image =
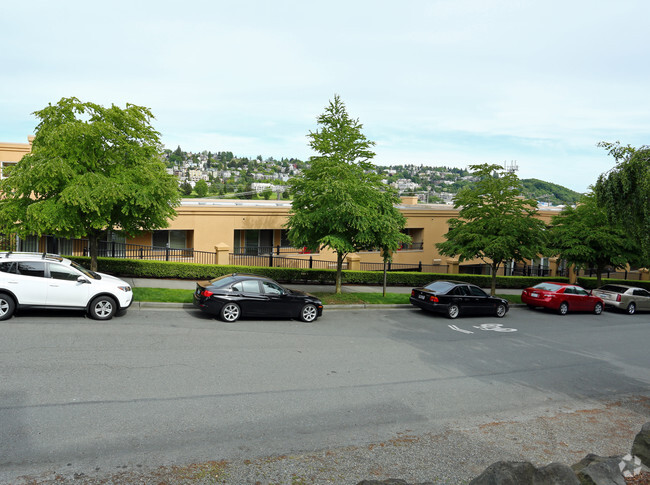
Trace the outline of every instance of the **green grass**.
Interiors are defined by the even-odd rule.
[[[137,288],[133,288],[134,297],[134,301],[159,302],[187,303],[191,303],[192,301],[193,290],[158,288],[153,288],[139,287]]]
[[[346,293],[336,294],[328,292],[316,292],[312,293],[323,301],[324,305],[351,304],[409,304],[409,294],[397,293],[387,293],[384,298],[380,290],[379,292],[357,293]],[[194,290],[138,287],[140,288],[133,288],[134,296],[134,301],[158,302],[191,303]],[[501,295],[497,294],[497,296],[507,299],[512,304],[521,303],[521,295]]]

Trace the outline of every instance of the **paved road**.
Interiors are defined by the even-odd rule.
[[[103,324],[74,313],[26,313],[0,324],[0,483],[24,473],[71,465],[82,471],[126,465],[152,465],[257,456],[381,441],[405,432],[435,432],[454,422],[468,425],[501,420],[519,419],[582,407],[605,398],[650,393],[650,315],[572,314],[565,317],[516,307],[504,318],[462,318],[453,321],[414,309],[332,310],[310,326],[292,320],[245,320],[228,325],[191,310],[154,311],[134,310]]]

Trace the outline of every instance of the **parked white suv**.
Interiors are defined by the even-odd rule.
[[[86,310],[93,319],[108,320],[119,310],[128,308],[132,302],[133,294],[129,285],[124,281],[109,275],[89,271],[76,263],[56,255],[41,253],[0,252],[0,320],[5,320],[12,316],[16,308],[27,308],[80,309]]]

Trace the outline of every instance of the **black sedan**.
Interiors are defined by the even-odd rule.
[[[508,301],[504,299],[490,296],[477,286],[465,282],[438,280],[430,283],[423,287],[415,288],[411,291],[410,303],[425,310],[446,314],[451,320],[462,314],[491,314],[501,318],[509,311]]]
[[[273,280],[265,277],[251,274],[230,274],[208,281],[198,282],[193,299],[194,305],[203,311],[216,315],[221,319],[227,322],[234,322],[241,317],[275,317],[298,318],[305,322],[312,322],[322,315],[323,306],[321,301],[312,295],[303,292],[286,289]]]

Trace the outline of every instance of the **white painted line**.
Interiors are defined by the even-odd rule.
[[[456,325],[448,325],[449,328],[456,331],[467,334],[472,334],[475,333],[471,331],[458,328]]]
[[[517,329],[504,327],[503,326],[502,324],[493,324],[489,323],[487,324],[482,324],[478,326],[474,326],[474,328],[479,329],[484,331],[488,331],[505,332],[505,333],[512,332],[517,332]]]

